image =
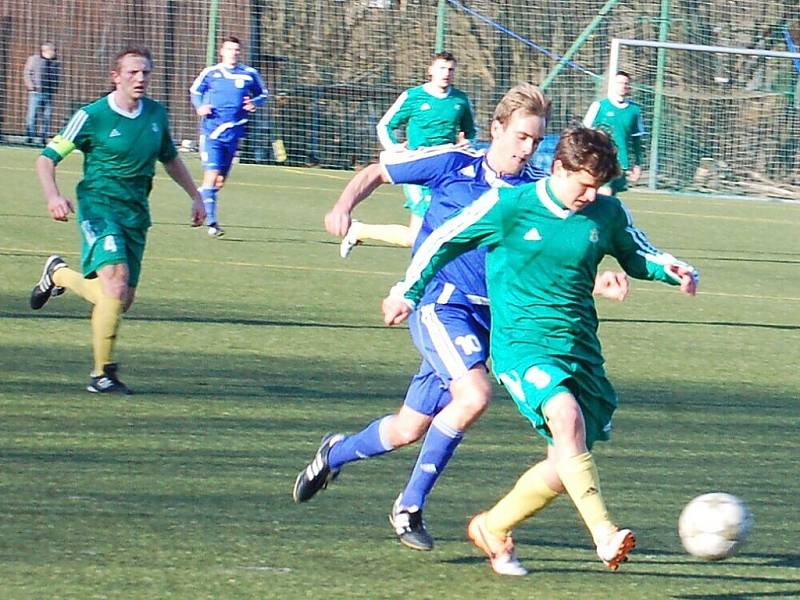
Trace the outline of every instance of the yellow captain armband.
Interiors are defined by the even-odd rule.
[[[73,142],[58,134],[46,146],[44,154],[48,154],[48,150],[53,152],[58,155],[59,159],[63,159],[73,151],[76,147]]]

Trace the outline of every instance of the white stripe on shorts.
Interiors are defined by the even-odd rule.
[[[453,380],[457,379],[465,375],[469,371],[453,342],[450,338],[446,329],[439,319],[435,312],[435,304],[427,304],[420,309],[421,315],[421,321],[425,327],[437,353],[443,362],[445,367]]]

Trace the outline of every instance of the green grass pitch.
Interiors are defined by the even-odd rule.
[[[702,273],[700,294],[693,300],[664,285],[637,281],[624,305],[598,301],[608,372],[621,397],[612,441],[595,448],[606,499],[616,520],[638,532],[639,547],[617,573],[606,572],[566,498],[516,530],[520,558],[533,572],[523,579],[498,578],[464,536],[467,517],[497,500],[545,449],[500,388],[492,408],[468,435],[428,502],[426,518],[437,545],[432,553],[416,553],[398,545],[386,516],[416,457],[416,448],[346,467],[339,480],[307,505],[292,504],[292,481],[327,431],[351,431],[398,407],[418,361],[405,329],[383,327],[378,303],[407,263],[407,251],[378,245],[358,247],[346,262],[338,257],[338,242],[325,233],[321,221],[351,173],[237,165],[221,197],[220,220],[228,234],[219,241],[188,225],[188,200],[161,172],[151,199],[153,219],[137,302],[122,324],[117,350],[123,380],[138,393],[130,397],[100,397],[84,392],[91,364],[88,306],[68,293],[35,313],[28,309],[28,295],[46,256],[57,251],[75,265],[79,246],[75,222],[57,224],[48,218],[33,169],[35,151],[1,148],[0,258],[0,598],[187,598],[673,598],[686,600],[800,598],[800,476],[800,292],[799,207],[787,204],[628,194],[625,199],[654,244],[694,263]],[[754,530],[740,554],[722,563],[703,563],[684,554],[676,532],[679,511],[695,494],[723,490],[742,497],[754,514]],[[357,211],[363,221],[406,222],[399,191],[386,186]],[[81,162],[75,155],[60,166],[60,186],[71,198]],[[195,155],[188,155],[193,172],[200,173]]]

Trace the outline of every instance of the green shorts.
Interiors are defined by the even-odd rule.
[[[406,198],[404,208],[409,209],[412,215],[423,218],[431,203],[431,189],[425,186],[409,184],[403,184],[403,191]]]
[[[93,217],[79,222],[82,240],[81,266],[84,277],[91,278],[96,277],[96,272],[102,267],[113,264],[127,264],[129,272],[128,286],[136,288],[138,284],[145,247],[146,237],[146,229],[124,227],[108,219],[100,217]]]
[[[552,360],[548,362],[538,362],[520,370],[522,377],[516,369],[496,375],[512,397],[519,410],[533,425],[537,432],[545,438],[549,444],[554,443],[543,412],[548,401],[559,393],[568,392],[575,396],[582,410],[586,428],[586,444],[590,450],[595,441],[604,441],[610,438],[612,416],[617,404],[617,396],[612,386],[606,377],[602,366],[588,366],[571,363],[567,364]]]

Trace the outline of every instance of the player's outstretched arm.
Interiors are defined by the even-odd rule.
[[[325,215],[324,222],[326,230],[331,234],[340,237],[345,237],[352,221],[351,216],[353,208],[366,198],[383,183],[391,183],[380,164],[373,163],[361,170],[350,180],[332,209]]]
[[[202,199],[195,183],[180,157],[176,157],[163,163],[165,169],[168,174],[187,194],[192,200],[191,219],[192,225],[197,226],[202,225],[205,218],[205,210]]]
[[[65,197],[61,195],[56,182],[56,165],[53,160],[45,156],[38,156],[36,163],[36,170],[47,204],[48,211],[54,220],[65,222],[68,221],[69,214],[74,212],[74,207],[71,201]]]
[[[596,276],[593,294],[607,299],[621,302],[625,300],[630,290],[630,283],[627,274],[623,272],[603,271]]]

